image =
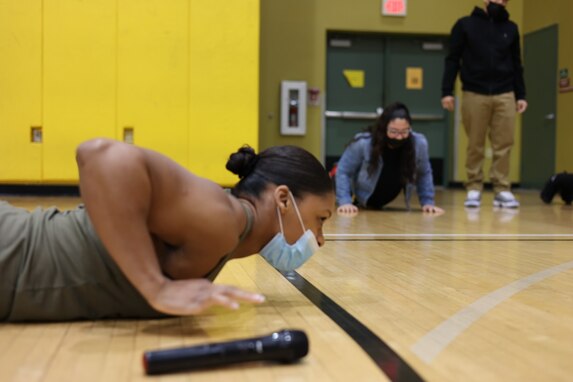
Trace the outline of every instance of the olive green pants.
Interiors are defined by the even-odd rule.
[[[107,252],[97,237],[85,209],[81,206],[76,209],[62,212],[55,208],[39,209],[30,212],[0,201],[0,321],[52,321],[125,317],[136,318],[150,318],[164,316],[153,309],[129,282]]]
[[[0,201],[0,321],[6,320],[9,315],[14,298],[15,289],[21,269],[21,254],[25,252],[27,243],[25,237],[25,233],[28,229],[28,212],[24,210],[13,208],[4,202]]]

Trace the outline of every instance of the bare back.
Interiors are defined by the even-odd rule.
[[[231,252],[236,246],[245,223],[242,209],[237,212],[236,205],[232,203],[227,193],[217,184],[189,173],[186,169],[169,160],[156,152],[145,150],[146,160],[149,164],[150,176],[154,191],[149,212],[148,221],[149,231],[156,240],[156,247],[163,271],[171,277],[177,279],[202,277],[215,267],[222,257]]]

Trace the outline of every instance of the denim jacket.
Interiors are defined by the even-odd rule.
[[[336,175],[336,197],[338,205],[351,204],[353,200],[352,196],[354,194],[360,206],[365,207],[369,198],[373,194],[382,171],[383,163],[380,157],[377,168],[371,177],[368,173],[368,168],[372,147],[371,134],[367,132],[356,134],[355,139],[345,150],[338,164]],[[410,199],[415,188],[421,205],[434,205],[434,191],[432,171],[429,160],[427,140],[423,134],[412,132],[412,137],[414,141],[416,161],[416,184],[407,184],[405,191],[405,200],[407,208],[410,209]]]

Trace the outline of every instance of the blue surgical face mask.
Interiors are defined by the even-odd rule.
[[[296,203],[293,196],[289,190],[289,194],[293,201],[295,209],[303,231],[303,235],[292,245],[287,242],[284,236],[282,220],[278,206],[277,211],[281,232],[277,233],[271,241],[265,245],[260,254],[267,262],[280,271],[291,271],[299,267],[307,261],[319,248],[315,235],[310,229],[306,230]]]

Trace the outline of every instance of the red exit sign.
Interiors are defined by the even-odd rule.
[[[407,7],[406,0],[383,0],[382,5],[382,14],[389,16],[406,16],[407,12]]]

